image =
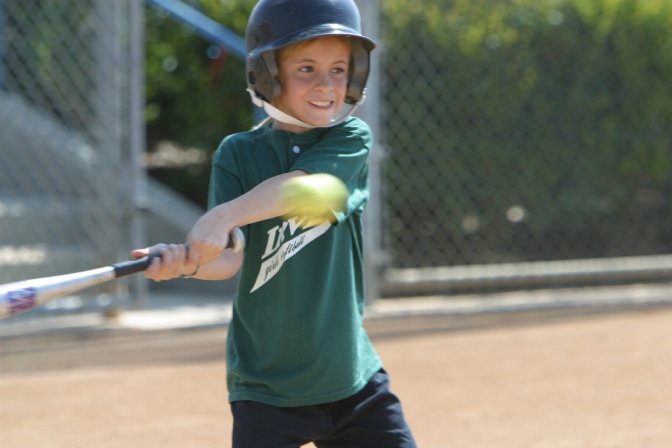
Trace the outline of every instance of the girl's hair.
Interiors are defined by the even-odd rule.
[[[286,58],[286,55],[291,52],[306,46],[314,41],[314,40],[322,38],[336,38],[347,44],[350,49],[352,49],[352,43],[350,38],[346,36],[321,36],[296,42],[280,48],[276,52],[276,64],[280,65]]]

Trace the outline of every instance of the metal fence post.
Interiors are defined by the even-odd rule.
[[[378,43],[377,49],[372,52],[370,72],[367,88],[366,100],[359,109],[358,115],[367,122],[373,132],[374,142],[370,160],[370,198],[365,215],[364,227],[366,263],[367,301],[370,306],[380,295],[379,286],[383,262],[381,236],[381,165],[384,154],[381,144],[380,107],[380,72],[379,68],[382,45],[379,38],[379,26],[380,4],[379,0],[358,0],[357,2],[362,18],[363,33]]]
[[[1,30],[4,30],[5,25],[4,4],[3,6],[4,0],[0,0],[0,89],[4,88],[5,80],[5,68],[4,63],[5,46],[4,37]]]
[[[129,6],[129,116],[128,120],[129,132],[129,162],[132,173],[132,197],[133,205],[130,218],[130,244],[136,248],[146,246],[146,216],[145,212],[148,206],[146,173],[142,162],[142,158],[145,151],[145,133],[144,110],[145,105],[144,84],[145,56],[144,45],[144,0],[131,0]],[[146,280],[142,276],[138,275],[132,278],[130,286],[130,293],[135,307],[142,308],[147,301],[149,288]]]

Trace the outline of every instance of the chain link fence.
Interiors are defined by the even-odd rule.
[[[369,235],[383,240],[369,248],[374,260],[368,278],[384,296],[453,291],[462,287],[526,287],[567,282],[668,279],[672,272],[672,207],[672,135],[667,128],[672,120],[672,4],[668,1],[598,0],[499,1],[485,0],[361,0],[364,24],[374,28],[378,43],[366,112],[380,142],[372,161],[374,200],[368,209]],[[135,170],[143,120],[136,102],[144,97],[133,84],[142,78],[142,63],[131,63],[134,49],[143,40],[137,27],[144,2],[137,0],[0,0],[0,282],[78,271],[125,258],[139,194]]]
[[[131,144],[132,126],[128,119],[131,109],[132,65],[129,60],[132,32],[129,28],[132,0],[0,0],[0,283],[89,269],[116,261],[120,255],[121,241],[128,241],[128,230],[134,201]],[[68,303],[62,301],[51,308],[67,307]]]
[[[672,5],[665,1],[600,0],[591,3],[578,0],[536,1],[420,1],[382,0],[381,32],[383,44],[381,88],[382,137],[386,155],[383,167],[383,230],[387,269],[382,288],[387,295],[516,282],[521,286],[558,280],[629,280],[671,278],[672,226],[672,134],[668,129],[672,119]]]

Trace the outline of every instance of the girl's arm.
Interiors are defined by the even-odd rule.
[[[187,242],[190,246],[189,259],[200,265],[205,266],[218,259],[224,252],[230,232],[235,228],[279,216],[289,211],[283,208],[280,196],[280,192],[282,184],[291,178],[307,174],[297,170],[267,179],[248,192],[230,201],[214,207],[202,216],[193,226],[187,237]]]
[[[224,280],[233,277],[240,269],[244,254],[225,250],[230,232],[235,228],[281,215],[287,212],[283,207],[280,200],[281,185],[290,178],[307,174],[302,171],[293,171],[266,180],[245,194],[233,200],[212,208],[197,221],[187,236],[188,252],[184,244],[160,244],[148,248],[131,251],[131,257],[139,258],[152,253],[161,253],[161,258],[156,257],[144,272],[145,277],[157,281],[167,280],[183,276],[187,276],[204,280]]]

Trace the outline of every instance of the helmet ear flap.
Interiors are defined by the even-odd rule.
[[[364,100],[366,83],[368,78],[370,67],[370,53],[366,49],[360,39],[351,39],[351,60],[348,86],[345,98],[345,103],[350,104],[359,104]]]
[[[281,87],[279,83],[276,79],[278,73],[278,69],[275,57],[276,51],[268,51],[252,57],[249,57],[247,61],[247,80],[251,91],[260,99],[269,103],[280,93]]]

